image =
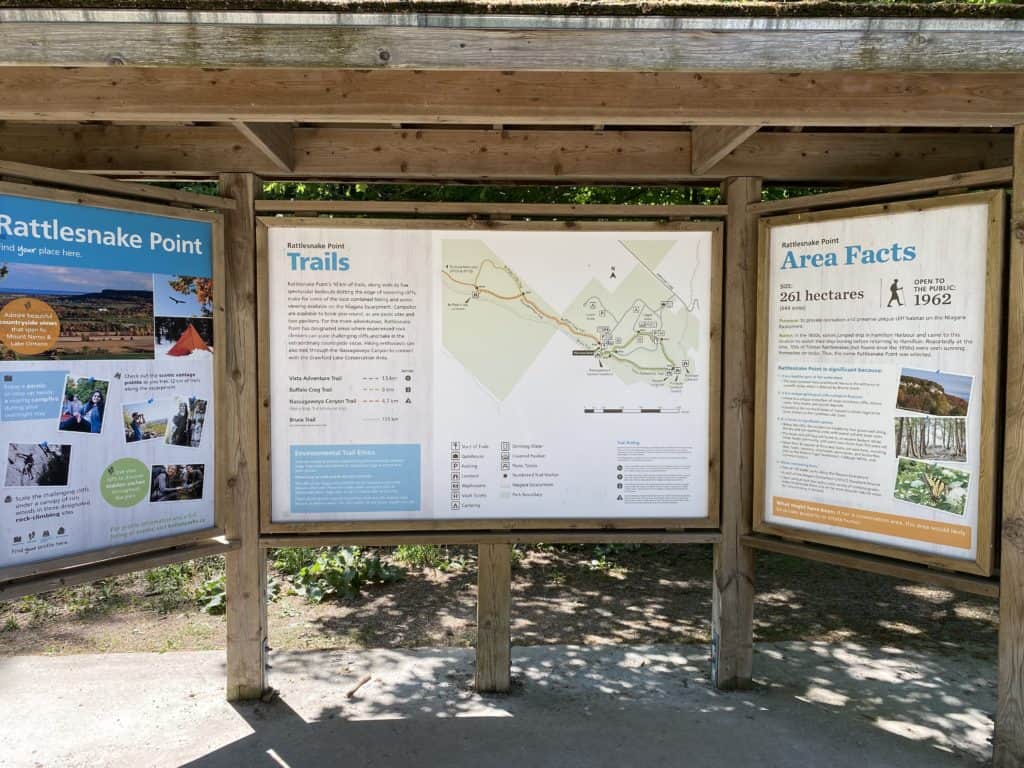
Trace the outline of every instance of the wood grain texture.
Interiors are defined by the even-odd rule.
[[[257,200],[256,210],[258,214],[273,213],[320,213],[353,214],[400,214],[412,216],[513,216],[537,218],[660,218],[670,219],[703,218],[723,218],[728,208],[722,205],[644,205],[622,204],[546,204],[430,202],[375,201]],[[421,225],[429,226],[428,220]]]
[[[763,73],[598,72],[367,70],[261,68],[215,69],[120,67],[72,68],[0,67],[0,119],[40,122],[93,120],[134,121],[224,121],[289,122],[518,124],[525,125],[735,125],[740,124],[842,126],[1011,126],[1024,120],[1024,79],[1017,73],[878,73],[809,72]]]
[[[753,658],[754,552],[742,544],[742,537],[750,533],[753,496],[754,405],[757,273],[757,218],[747,212],[748,204],[761,198],[761,180],[750,178],[729,179],[723,187],[729,210],[726,228],[722,399],[722,438],[721,543],[714,547],[713,562],[712,633],[714,683],[721,690],[747,689],[751,686]]]
[[[934,31],[923,27],[860,29],[657,29],[461,29],[444,26],[387,26],[244,24],[61,22],[37,23],[9,21],[0,40],[0,63],[7,65],[103,66],[107,65],[224,67],[279,66],[367,69],[375,68],[414,69],[683,71],[790,71],[797,60],[805,71],[1007,71],[1024,69],[1024,43],[1015,27]]]
[[[937,176],[1011,165],[1012,135],[981,133],[802,132],[798,134],[758,131],[719,162],[706,177],[688,172],[691,133],[674,127],[656,130],[544,130],[440,128],[404,129],[356,128],[341,126],[294,127],[294,171],[286,174],[230,125],[69,125],[8,122],[0,125],[0,157],[22,162],[103,174],[204,176],[217,172],[254,172],[270,178],[310,178],[322,175],[358,180],[419,180],[679,183],[738,176],[759,176],[772,181],[834,184],[848,182],[874,183]]]
[[[757,131],[759,126],[740,125],[742,126],[695,126],[691,133],[691,173],[697,175],[707,174],[715,165]]]
[[[220,178],[221,193],[236,200],[239,208],[225,216],[225,268],[230,277],[221,289],[217,313],[223,317],[222,333],[216,351],[227,371],[217,390],[217,434],[224,437],[218,459],[218,503],[226,512],[224,524],[229,538],[240,541],[240,548],[226,556],[227,624],[227,698],[232,701],[259,698],[265,690],[266,616],[266,551],[259,546],[257,403],[257,347],[255,335],[255,220],[253,207],[258,181],[252,174],[226,174]]]
[[[562,544],[632,543],[655,544],[716,544],[722,540],[719,531],[707,530],[686,531],[635,530],[584,531],[531,530],[501,531],[478,530],[457,531],[326,533],[300,534],[267,534],[260,537],[263,548],[286,547],[313,547],[343,545],[390,546],[417,544],[460,545],[485,543],[494,544],[534,544],[539,543]]]
[[[953,573],[860,552],[852,552],[822,545],[781,539],[773,536],[754,534],[742,537],[743,544],[753,549],[792,556],[846,568],[868,572],[919,583],[952,589],[961,592],[995,598],[1000,596],[1000,585],[997,579]]]
[[[511,600],[511,545],[486,543],[478,546],[478,598],[477,621],[476,664],[475,684],[478,692],[507,692],[511,687],[511,645],[510,622]]]
[[[207,538],[188,544],[118,558],[116,561],[81,565],[33,577],[0,583],[0,601],[13,600],[27,595],[43,593],[56,589],[75,586],[126,573],[151,569],[170,564],[201,558],[228,554],[239,547],[239,543],[217,538]]]
[[[278,171],[290,172],[293,168],[295,155],[293,130],[291,124],[283,123],[278,124],[270,123],[250,123],[243,121],[232,121],[240,133],[267,158]]]
[[[1003,244],[1005,196],[1000,189],[955,195],[939,196],[856,207],[838,208],[762,219],[759,224],[759,264],[768,264],[767,244],[771,227],[808,222],[827,222],[852,218],[966,205],[984,204],[988,206],[987,253],[985,263],[985,293],[983,353],[984,380],[981,389],[981,441],[979,447],[979,472],[972,486],[977,488],[978,516],[975,531],[977,548],[974,560],[960,559],[798,528],[766,520],[767,503],[764,458],[768,427],[765,423],[770,322],[769,304],[771,287],[767,269],[760,270],[758,284],[757,420],[755,442],[754,512],[753,521],[755,531],[893,558],[902,559],[937,568],[990,577],[994,568],[993,532],[999,504],[998,428],[1002,405],[999,399],[1000,383],[1000,353],[1003,348],[1002,329],[1004,308],[1002,303],[1005,262]],[[917,186],[934,190],[936,180],[922,180]],[[748,206],[751,211],[762,209],[765,203]],[[905,189],[904,185],[894,184],[892,188]]]
[[[135,183],[118,181],[78,172],[31,165],[12,161],[0,161],[0,176],[3,176],[55,185],[63,188],[78,189],[90,192],[113,195],[124,198],[132,198],[194,208],[204,208],[226,210],[234,208],[234,202],[220,197]]]
[[[995,731],[994,768],[1018,768],[1024,764],[1024,502],[1024,346],[1024,126],[1017,126],[1015,133],[1015,148],[1009,267],[1009,302],[1007,314],[1006,377],[1000,584],[1000,613],[998,659],[998,700]]]
[[[774,215],[787,212],[846,205],[975,187],[993,187],[1011,183],[1013,171],[1011,166],[996,168],[899,182],[871,187],[865,187],[758,203],[749,206],[752,212],[761,215]]]
[[[113,546],[59,558],[8,566],[0,570],[0,591],[5,582],[50,575],[56,578],[66,569],[86,567],[107,568],[116,573],[117,564],[121,559],[135,557],[156,551],[187,546],[200,542],[206,542],[222,535],[223,531],[216,527],[200,531],[193,531],[160,538]]]

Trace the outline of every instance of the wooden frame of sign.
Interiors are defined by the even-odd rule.
[[[682,221],[656,222],[582,222],[578,221],[536,222],[457,220],[362,219],[259,217],[257,221],[257,243],[260,429],[260,518],[262,534],[317,533],[451,532],[456,538],[469,531],[486,532],[524,530],[562,532],[606,531],[611,539],[615,539],[615,531],[641,530],[657,531],[718,528],[720,515],[720,375],[721,360],[723,223]],[[517,231],[559,232],[564,231],[708,232],[712,235],[710,288],[713,322],[710,326],[708,508],[708,515],[702,518],[607,518],[441,519],[423,520],[274,522],[271,517],[270,409],[271,405],[269,349],[268,230],[272,227],[290,227],[446,230]]]
[[[993,570],[995,524],[1000,493],[999,477],[1001,460],[999,450],[1002,428],[1003,357],[1004,353],[1003,335],[1006,198],[1005,192],[997,190],[944,196],[850,208],[822,210],[763,219],[759,223],[758,259],[763,268],[768,262],[768,235],[771,228],[798,223],[824,222],[890,213],[909,212],[981,203],[989,206],[986,257],[983,368],[985,375],[981,387],[981,439],[978,478],[978,513],[975,531],[976,555],[974,559],[960,559],[783,525],[765,520],[767,370],[769,339],[769,304],[771,276],[768,268],[759,269],[758,281],[757,365],[753,527],[756,532],[773,534],[791,540],[810,542],[913,562],[941,569],[990,576]]]
[[[58,586],[52,577],[57,572],[103,563],[102,577],[141,568],[137,556],[182,547],[182,560],[195,556],[192,546],[223,535],[226,511],[231,500],[226,473],[217,473],[215,477],[214,500],[214,525],[209,528],[97,549],[66,556],[0,568],[0,597],[7,593],[2,588],[15,580],[19,581],[18,595]],[[119,211],[206,222],[212,226],[212,267],[214,283],[214,308],[213,323],[215,344],[224,337],[225,300],[224,295],[223,218],[218,213],[48,187],[0,181],[0,193],[24,198],[101,207]],[[139,188],[128,193],[141,197],[150,188],[155,198],[176,202],[171,195],[178,195],[182,204],[201,205],[201,195],[185,198],[185,194],[137,185],[124,185],[75,173],[53,171],[45,181],[61,185],[66,174],[66,185],[119,192],[121,186]],[[213,409],[223,398],[229,383],[223,356],[214,354]],[[215,428],[214,462],[222,467],[229,447],[229,430],[219,423]],[[209,207],[224,207],[224,198],[211,197]],[[22,581],[41,579],[38,590]],[[118,569],[118,558],[127,558],[124,569]],[[226,551],[231,546],[224,544],[220,548]]]

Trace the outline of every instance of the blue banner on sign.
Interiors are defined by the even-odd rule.
[[[0,377],[0,421],[8,422],[27,420],[52,419],[56,425],[68,371],[17,371],[3,373]]]
[[[207,222],[116,210],[90,205],[57,202],[0,194],[0,262],[5,260],[38,265],[152,273],[180,274],[201,277],[212,277],[212,225]]]
[[[371,444],[367,445],[293,445],[290,452],[291,476],[291,509],[292,513],[415,511],[420,509],[421,450],[419,444]]]

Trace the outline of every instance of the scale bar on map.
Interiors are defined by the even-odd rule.
[[[681,412],[681,407],[672,407],[668,408],[660,407],[647,408],[643,407],[636,408],[612,407],[585,407],[582,411],[586,414],[677,414]]]

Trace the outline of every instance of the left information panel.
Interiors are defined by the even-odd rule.
[[[67,557],[214,527],[214,438],[213,225],[210,221],[0,194],[0,449],[5,457],[0,500],[0,568]]]

